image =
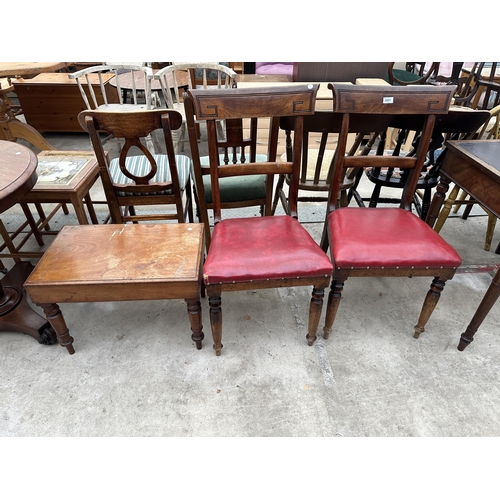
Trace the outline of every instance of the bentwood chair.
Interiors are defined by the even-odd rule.
[[[191,160],[186,155],[175,155],[172,137],[172,130],[176,130],[181,126],[182,116],[174,110],[150,110],[114,112],[97,110],[82,111],[77,118],[83,129],[88,132],[99,164],[101,178],[112,222],[117,224],[150,220],[176,220],[180,222],[193,221],[191,181]],[[119,157],[108,161],[100,132],[105,132],[126,141]],[[151,154],[145,144],[145,138],[155,131],[162,129],[166,154]],[[140,214],[136,212],[136,206],[144,210]]]
[[[198,219],[204,223],[206,249],[209,250],[211,239],[211,229],[209,211],[214,209],[210,168],[210,156],[200,155],[197,124],[204,118],[197,115],[199,108],[195,108],[191,95],[187,93],[184,99],[185,114],[188,131],[193,169],[192,176],[194,180],[194,195]],[[254,174],[220,178],[219,183],[219,201],[222,209],[228,209],[252,207],[259,207],[261,215],[271,215],[271,206],[273,183],[273,179],[264,173]],[[270,157],[266,154],[257,153],[259,145],[257,141],[257,117],[249,120],[233,119],[226,121],[226,140],[218,133],[219,161],[220,165],[226,165],[238,163],[276,161],[276,157]]]
[[[415,338],[420,335],[437,303],[446,281],[452,278],[461,263],[461,258],[449,244],[419,217],[411,212],[412,200],[430,143],[436,116],[447,113],[456,86],[403,86],[397,87],[367,86],[360,87],[342,84],[328,84],[334,95],[334,111],[342,114],[342,124],[332,180],[325,228],[334,268],[324,327],[324,339],[330,335],[340,302],[345,281],[351,277],[406,277],[432,276],[433,280],[414,330]],[[416,154],[412,157],[384,156],[345,156],[351,118],[357,114],[405,115],[409,114],[426,115]],[[344,170],[348,168],[365,168],[375,166],[411,169],[408,183],[402,194],[400,207],[379,207],[375,208],[351,206],[338,208],[336,202]]]
[[[154,79],[160,82],[163,97],[165,106],[169,109],[175,109],[183,115],[183,123],[177,143],[181,151],[184,151],[184,143],[186,139],[186,118],[183,103],[183,94],[185,90],[199,88],[223,88],[227,89],[236,87],[236,77],[237,75],[233,69],[225,65],[213,63],[201,63],[191,62],[189,63],[181,63],[169,65],[155,73]],[[219,121],[217,125],[220,134],[223,135],[223,128]]]
[[[216,354],[220,356],[222,345],[222,323],[221,292],[297,286],[314,286],[310,303],[308,336],[315,336],[321,313],[324,291],[330,280],[332,268],[329,258],[297,220],[297,200],[303,120],[304,115],[313,114],[318,85],[298,85],[255,89],[188,90],[187,95],[193,104],[194,111],[199,120],[206,120],[215,225],[203,270],[203,279],[209,301],[211,326]],[[289,197],[290,215],[222,219],[220,181],[235,176],[265,174],[272,180],[275,174],[291,175],[292,180]],[[246,119],[254,120],[267,119],[269,124],[268,161],[257,161],[250,157],[250,161],[237,163],[221,163],[219,148],[238,148],[241,156],[245,154],[241,133],[232,135],[231,124]],[[295,116],[297,133],[294,137],[294,149],[296,153],[292,162],[276,162],[276,156],[280,116]],[[217,133],[216,120],[227,120],[227,140],[221,141]]]

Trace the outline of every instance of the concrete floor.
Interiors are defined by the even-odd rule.
[[[305,341],[310,288],[292,288],[223,294],[223,352],[216,358],[212,345],[207,300],[202,299],[205,338],[202,351],[197,351],[191,339],[184,301],[61,304],[77,352],[72,357],[59,345],[41,346],[29,336],[6,332],[0,334],[0,356],[2,360],[0,436],[246,436],[399,437],[500,436],[500,304],[495,305],[468,348],[462,353],[456,349],[460,334],[464,331],[491,281],[494,269],[500,265],[500,256],[493,252],[500,239],[498,229],[490,253],[483,249],[487,218],[475,209],[476,216],[465,221],[457,217],[448,220],[440,234],[457,249],[464,261],[459,273],[446,286],[438,306],[420,339],[413,339],[413,328],[431,280],[426,278],[371,279],[353,278],[345,286],[343,300],[330,339],[319,338],[312,348]],[[300,220],[319,242],[324,206],[304,203],[299,208]],[[91,149],[86,134],[44,134],[58,149]],[[57,215],[60,225],[72,220],[71,216]],[[98,187],[93,190],[94,200],[103,195]]]

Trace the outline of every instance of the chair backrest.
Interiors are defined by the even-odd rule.
[[[302,149],[299,189],[315,191],[328,191],[332,175],[331,165],[336,145],[336,135],[340,132],[342,124],[342,114],[321,110],[304,117]],[[365,134],[384,132],[389,120],[386,116],[372,115],[352,115],[351,120],[351,127],[357,131],[357,139],[353,144],[349,152],[350,155],[354,155],[360,146]],[[293,151],[290,131],[295,131],[295,121],[293,117],[281,117],[280,122],[280,128],[285,130],[286,140],[286,161],[293,161]],[[368,154],[368,148],[361,154]],[[311,145],[311,141],[316,143]]]
[[[163,97],[165,101],[167,108],[172,108],[174,104],[182,102],[182,94],[179,90],[186,86],[189,90],[201,87],[205,89],[210,87],[221,88],[232,88],[236,86],[236,72],[231,68],[224,65],[212,63],[194,63],[189,63],[173,64],[162,69],[155,73],[154,78],[160,82]]]
[[[485,63],[487,62],[475,62],[469,72],[467,77],[462,79],[461,85],[458,96],[455,99],[455,104],[472,108],[488,110],[493,108],[500,104],[500,84],[495,81],[497,66],[497,62]]]
[[[289,197],[290,212],[292,216],[297,217],[297,203],[300,161],[300,153],[302,146],[302,134],[304,115],[314,114],[316,96],[319,85],[298,85],[250,89],[193,89],[186,92],[187,109],[192,106],[193,113],[197,120],[206,121],[214,217],[215,224],[221,220],[221,206],[219,188],[219,178],[244,175],[268,174],[269,200],[272,196],[272,181],[275,174],[289,174],[292,178]],[[283,116],[295,116],[294,159],[290,162],[276,162],[279,131],[279,119]],[[269,138],[267,145],[267,162],[255,162],[255,147],[258,123],[261,119],[268,120]],[[218,137],[216,124],[217,120],[226,120],[226,133],[224,138]],[[250,147],[249,162],[245,149]],[[224,161],[220,161],[222,149]],[[238,154],[239,163],[235,162]]]
[[[427,67],[427,62],[407,62],[405,66],[405,70],[401,70],[394,68],[395,62],[390,62],[388,68],[388,77],[390,85],[421,85],[426,84],[433,80],[438,76],[440,62],[433,62]]]
[[[151,81],[153,77],[153,72],[151,68],[141,63],[110,63],[101,65],[92,66],[70,74],[68,78],[75,79],[87,109],[97,109],[101,106],[107,106],[115,104],[126,105],[125,97],[130,90],[132,97],[133,105],[144,105],[146,109],[151,109]]]
[[[445,86],[417,85],[388,87],[384,86],[357,86],[341,84],[328,84],[334,96],[333,110],[342,115],[342,124],[337,147],[327,211],[335,210],[341,184],[345,169],[385,168],[413,169],[402,194],[401,207],[411,211],[412,201],[432,137],[436,115],[447,114],[456,86]],[[424,121],[416,153],[411,157],[376,155],[378,156],[346,156],[348,133],[358,132],[350,119],[356,115],[378,115],[387,117],[386,126],[389,126],[396,115],[421,115]]]
[[[100,167],[100,171],[108,202],[116,197],[116,193],[120,192],[139,195],[165,192],[171,190],[180,197],[181,192],[176,164],[176,160],[171,131],[180,128],[182,121],[182,116],[177,111],[171,110],[158,109],[156,110],[145,110],[117,112],[97,110],[82,111],[78,117],[79,122],[83,129],[88,132]],[[170,181],[161,183],[152,181],[157,172],[157,158],[151,154],[143,142],[147,136],[157,129],[162,129],[170,171]],[[109,173],[109,166],[104,149],[102,137],[98,132],[104,132],[126,140],[119,157],[119,167],[124,176],[134,182],[119,184],[113,183]],[[148,159],[149,169],[142,169],[139,175],[130,171],[127,166],[127,159],[133,156],[142,156]]]
[[[484,125],[478,135],[477,139],[493,139],[495,140],[500,139],[499,124],[500,126],[500,105],[498,105],[489,111],[490,116],[488,121]]]

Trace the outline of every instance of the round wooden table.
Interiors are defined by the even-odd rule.
[[[23,284],[35,267],[29,262],[17,262],[14,266],[0,282],[0,331],[18,332],[30,335],[42,344],[52,344],[56,342],[56,335],[49,322],[33,310],[27,302]],[[0,214],[15,204],[31,190],[37,181],[37,157],[34,152],[24,146],[13,142],[0,140]]]

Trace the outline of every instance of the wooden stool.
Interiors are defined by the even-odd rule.
[[[55,331],[60,345],[66,347],[70,354],[74,354],[73,341],[58,305],[65,302],[95,302],[145,300],[185,299],[192,333],[191,338],[196,344],[197,349],[201,349],[204,336],[202,329],[200,291],[204,241],[203,224],[164,223],[160,224],[145,224],[66,226],[61,230],[23,286],[33,302],[43,308],[46,317]]]

